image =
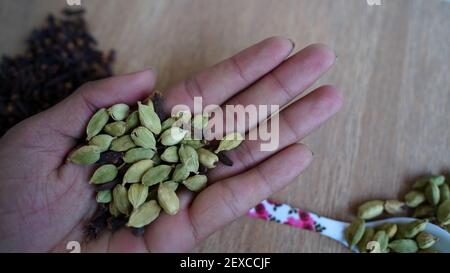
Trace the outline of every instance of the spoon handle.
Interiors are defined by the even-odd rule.
[[[287,204],[279,203],[269,199],[263,201],[248,212],[248,216],[255,218],[287,225],[296,228],[317,232],[323,235],[338,241],[346,245],[344,234],[345,229],[348,225],[348,223],[335,220],[325,217],[293,207]]]

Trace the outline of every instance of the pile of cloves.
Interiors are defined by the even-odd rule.
[[[84,83],[108,77],[113,75],[112,66],[115,56],[114,51],[102,52],[97,49],[97,41],[91,36],[84,18],[84,10],[68,8],[63,11],[63,15],[60,19],[50,14],[46,20],[45,25],[32,31],[26,42],[26,49],[24,53],[13,57],[3,56],[0,62],[0,136],[13,126],[24,119],[48,108],[62,100]]]

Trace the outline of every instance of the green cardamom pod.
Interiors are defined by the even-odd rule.
[[[380,248],[381,252],[382,253],[386,252],[389,242],[389,238],[387,234],[384,230],[380,230],[376,232],[372,240],[377,242],[380,244]]]
[[[143,177],[144,173],[154,166],[154,162],[152,160],[146,159],[148,160],[142,160],[135,163],[128,169],[124,175],[123,180],[123,184],[130,183],[136,183],[141,182],[141,181]]]
[[[396,237],[397,238],[404,238],[409,239],[414,238],[418,234],[423,231],[424,231],[428,223],[428,220],[424,219],[420,219],[422,220],[416,220],[412,222],[406,224],[398,225],[398,231]]]
[[[435,184],[434,185],[439,187],[440,186],[444,184],[446,179],[445,180],[445,176],[439,175],[441,176],[432,176],[429,181],[430,181],[431,184]]]
[[[398,228],[397,224],[393,223],[385,223],[377,227],[378,232],[379,231],[381,230],[385,231],[389,239],[394,238],[397,232]]]
[[[161,135],[160,140],[161,138],[161,144],[165,146],[172,146],[177,144],[181,142],[185,136],[189,133],[189,131],[182,129],[178,127],[171,127],[163,132]]]
[[[177,120],[177,122],[186,124],[190,122],[192,117],[192,114],[190,110],[181,110],[171,116]],[[183,124],[179,124],[180,126]]]
[[[199,162],[201,164],[209,169],[215,168],[217,163],[219,160],[218,156],[214,153],[206,149],[202,148],[201,148],[197,150]]]
[[[367,253],[374,254],[376,254],[383,253],[381,249],[381,246],[379,242],[377,241],[372,240],[368,242],[366,248]]]
[[[182,163],[187,167],[190,172],[197,173],[199,168],[199,160],[197,152],[193,147],[186,145],[182,144],[179,149],[178,152],[181,163]]]
[[[125,135],[113,140],[111,144],[110,149],[111,151],[120,152],[125,152],[135,147],[137,147],[136,146],[131,137],[129,136],[131,135]]]
[[[345,232],[346,239],[350,248],[353,248],[362,238],[365,232],[365,222],[363,219],[357,218],[348,226]]]
[[[172,170],[172,167],[167,165],[159,165],[149,169],[144,175],[142,178],[142,183],[147,186],[152,186],[162,182],[167,181],[169,177]]]
[[[425,195],[427,200],[430,204],[435,206],[439,203],[440,195],[439,187],[435,185],[436,184],[430,182],[427,186],[425,190]]]
[[[101,132],[108,121],[109,120],[109,116],[106,109],[102,108],[101,108],[93,115],[88,124],[86,130],[87,135],[87,139],[88,141]]]
[[[450,223],[450,200],[446,200],[439,205],[437,212],[437,218],[440,224],[443,225],[449,225]]]
[[[243,142],[244,138],[241,133],[233,133],[226,135],[220,142],[219,146],[216,150],[215,152],[216,154],[222,151],[228,151],[236,148]]]
[[[156,150],[156,141],[154,136],[152,132],[148,129],[145,127],[141,126],[134,129],[131,134],[131,137],[135,144],[138,146],[145,148]]]
[[[108,124],[104,127],[104,131],[108,134],[114,137],[119,137],[123,135],[127,132],[128,129],[126,123],[123,121],[118,121]]]
[[[149,224],[158,218],[161,209],[160,207],[154,199],[150,201],[143,204],[138,208],[134,210],[130,216],[129,220],[127,224],[128,227],[141,228]]]
[[[68,158],[68,161],[79,165],[88,165],[93,164],[99,160],[100,158],[100,154],[101,152],[99,147],[90,145],[88,146],[84,146],[79,148],[71,153]]]
[[[168,129],[174,125],[176,121],[176,119],[172,117],[167,119],[162,123],[161,127],[161,131],[164,131]]]
[[[427,249],[431,247],[437,242],[438,238],[426,232],[421,232],[417,235],[416,240],[417,244],[420,249]]]
[[[445,201],[450,200],[450,189],[449,185],[445,184],[444,184],[439,187],[440,195],[440,201],[441,203]]]
[[[189,137],[188,138],[188,134],[181,142],[181,144],[188,145],[194,148],[194,149],[198,149],[203,147],[206,145],[201,141],[203,140],[198,140],[194,139],[194,140]]]
[[[134,148],[129,150],[125,153],[125,154],[123,158],[124,162],[129,163],[129,164],[134,163],[138,161],[148,159],[152,159],[155,154],[155,151],[151,149],[141,148]]]
[[[101,152],[104,152],[108,150],[111,144],[111,143],[114,139],[115,138],[111,136],[106,134],[102,134],[94,137],[89,141],[89,145],[93,146],[97,146]]]
[[[172,180],[176,182],[180,182],[188,178],[190,174],[189,168],[185,165],[183,164],[177,164],[174,171],[172,175]]]
[[[152,111],[155,111],[154,104],[152,100],[151,101],[151,97],[150,97],[148,98],[144,101],[144,104],[149,107]],[[158,92],[157,90],[156,92]]]
[[[149,191],[148,187],[142,184],[138,183],[134,184],[132,184],[128,190],[128,198],[131,204],[135,209],[142,205],[146,200],[148,196],[148,191]]]
[[[110,202],[109,205],[109,210],[110,214],[114,217],[118,217],[121,213],[120,212],[115,205],[115,203],[114,202]]]
[[[420,191],[424,190],[426,186],[427,186],[429,182],[432,177],[433,176],[428,175],[420,178],[415,181],[412,187],[414,190],[418,190]]]
[[[183,182],[183,183],[187,189],[188,188],[190,191],[197,192],[205,188],[207,184],[207,176],[203,175],[196,175],[191,177],[190,177]]]
[[[118,183],[113,190],[113,200],[114,204],[118,211],[122,213],[123,214],[128,215],[130,208],[130,204],[128,198],[128,194],[127,190],[124,185],[119,184]]]
[[[176,193],[172,189],[172,188],[165,183],[161,183],[158,188],[158,202],[159,204],[166,213],[170,215],[174,215],[178,213],[180,206],[180,202]]]
[[[405,203],[398,200],[387,200],[384,204],[384,210],[389,214],[394,215],[398,215],[405,214],[406,212],[406,205]]]
[[[393,251],[397,253],[415,253],[418,251],[418,247],[417,243],[413,240],[409,239],[398,239],[400,240],[395,240],[389,243],[389,248]]]
[[[416,191],[411,191],[405,195],[405,202],[407,206],[411,208],[415,208],[424,202],[425,202],[426,198],[424,194],[422,192]]]
[[[423,204],[415,208],[413,215],[412,216],[412,217],[417,218],[427,218],[436,215],[436,207],[428,204]]]
[[[178,152],[178,148],[179,147],[173,146],[166,148],[160,157],[163,161],[171,163],[177,163],[179,160]]]
[[[118,171],[117,167],[115,165],[111,164],[106,164],[96,169],[90,180],[91,185],[92,184],[102,184],[107,183],[112,181],[117,177]]]
[[[171,190],[175,192],[178,189],[179,183],[172,181],[168,181],[164,182],[165,186]]]
[[[96,198],[97,203],[102,204],[106,204],[111,202],[112,200],[112,195],[111,190],[105,190],[97,193]]]
[[[141,124],[147,128],[153,133],[157,135],[161,133],[161,122],[158,116],[155,112],[152,106],[145,105],[140,102],[138,102],[138,107],[139,117]]]
[[[129,130],[131,130],[139,126],[140,121],[139,120],[139,115],[138,111],[135,111],[129,115],[126,120],[127,128]]]
[[[372,219],[379,216],[383,213],[384,207],[384,201],[378,200],[374,200],[372,201],[368,201],[361,205],[358,209],[357,216],[360,218],[365,220]]]
[[[358,243],[358,250],[362,253],[366,253],[367,251],[367,245],[372,239],[374,235],[375,231],[373,228],[366,228],[363,236],[359,242]]]
[[[125,104],[117,104],[112,106],[107,110],[112,119],[116,121],[121,121],[128,117],[129,111],[129,106]]]
[[[192,125],[194,129],[198,129],[200,130],[206,128],[208,124],[209,120],[209,115],[207,114],[199,114],[195,115],[192,121]]]

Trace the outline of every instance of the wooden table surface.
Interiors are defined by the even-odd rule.
[[[420,174],[431,172],[450,172],[450,3],[437,0],[381,0],[382,6],[369,6],[365,0],[254,0],[236,1],[214,0],[88,0],[81,0],[88,11],[87,18],[93,32],[103,49],[115,48],[119,52],[115,71],[120,74],[152,66],[159,71],[159,88],[164,88],[268,36],[285,35],[294,40],[298,49],[315,42],[327,43],[335,49],[339,57],[335,67],[318,84],[333,83],[344,91],[346,100],[343,110],[317,132],[305,140],[315,153],[315,159],[309,169],[288,187],[274,196],[278,200],[336,219],[351,220],[356,206],[361,201],[373,198],[398,198],[405,192],[411,179]],[[338,244],[317,234],[243,217],[212,236],[194,251],[205,252],[341,252],[347,251]],[[41,23],[48,12],[56,12],[65,5],[63,0],[30,1],[26,0],[0,0],[0,54],[20,52],[24,39],[34,25]]]

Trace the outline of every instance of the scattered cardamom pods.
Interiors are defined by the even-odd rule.
[[[366,253],[367,251],[367,245],[372,239],[375,233],[375,230],[372,228],[366,228],[363,236],[357,245],[358,245],[358,250],[362,253]]]
[[[438,186],[438,187],[444,184],[446,179],[445,178],[444,176],[440,175],[438,176],[432,176],[429,180],[430,183],[436,185],[434,186]]]
[[[192,123],[194,129],[198,129],[200,130],[206,128],[208,125],[209,119],[209,115],[207,114],[198,114],[194,116]]]
[[[176,182],[180,182],[188,178],[190,174],[189,168],[186,165],[182,164],[177,164],[174,171],[172,175],[172,180]]]
[[[170,118],[169,118],[162,122],[161,129],[161,131],[165,131],[171,127],[175,124],[176,120],[176,119],[172,117]]]
[[[411,239],[398,239],[400,240],[395,240],[389,243],[389,248],[393,251],[397,253],[415,253],[418,251],[418,247],[417,242]]]
[[[439,205],[437,212],[437,218],[440,224],[443,225],[450,225],[450,200],[447,200],[445,201]]]
[[[372,200],[374,201],[369,201],[361,205],[358,209],[358,211],[357,216],[362,219],[366,220],[375,218],[379,216],[383,213],[384,207],[384,201],[378,200]]]
[[[437,209],[435,208],[437,207],[427,204],[423,204],[415,208],[414,212],[412,216],[415,218],[426,218],[431,217],[436,214]]]
[[[387,250],[389,242],[389,238],[385,230],[380,230],[376,232],[372,240],[378,242],[380,245],[380,249],[381,253],[385,253]]]
[[[393,223],[385,223],[377,227],[377,230],[384,230],[386,233],[389,239],[390,239],[394,238],[397,232],[398,228],[397,224]]]
[[[445,201],[450,200],[450,188],[448,184],[444,184],[440,186],[439,185],[440,197],[440,201],[441,203]]]
[[[426,201],[426,199],[425,195],[421,192],[417,191],[411,191],[405,195],[405,202],[407,206],[411,208],[415,208],[421,204]]]
[[[394,215],[398,215],[405,214],[406,212],[406,205],[405,203],[398,200],[386,200],[384,204],[384,210],[389,214]]]
[[[433,246],[437,241],[438,240],[437,237],[433,236],[433,235],[426,232],[421,232],[417,235],[416,240],[417,244],[420,249],[427,249]]]
[[[440,198],[440,193],[439,188],[435,183],[431,183],[431,181],[427,186],[425,190],[425,195],[428,202],[429,203],[432,205],[436,206],[439,202]]]

